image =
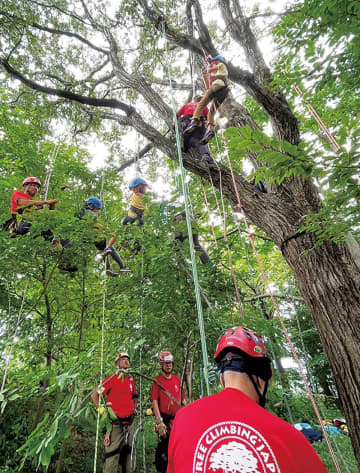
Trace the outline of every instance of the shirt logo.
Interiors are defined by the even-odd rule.
[[[261,434],[252,427],[241,422],[229,421],[216,424],[206,430],[202,435],[197,444],[195,451],[193,465],[193,473],[281,473],[275,456],[270,446]]]

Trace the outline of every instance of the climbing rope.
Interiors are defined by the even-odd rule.
[[[209,363],[206,342],[203,314],[200,291],[193,240],[192,238],[191,217],[191,213],[188,194],[185,179],[185,173],[181,149],[179,129],[176,114],[176,108],[170,70],[168,44],[165,36],[164,25],[163,28],[163,34],[165,41],[165,49],[167,61],[166,67],[168,72],[168,76],[171,95],[173,117],[173,121],[175,125],[175,130],[178,156],[181,175],[181,180],[184,199],[188,236],[192,266],[193,277],[197,310],[200,335],[204,368],[204,375],[206,386],[207,394],[210,394],[210,389],[208,377],[208,367]]]
[[[332,145],[335,152],[339,151],[340,147],[336,140],[333,136],[328,128],[316,111],[312,105],[309,102],[305,101],[305,104],[310,113],[317,122]],[[303,94],[300,88],[295,84],[293,86],[298,96],[302,99],[304,99]]]
[[[103,287],[102,313],[101,334],[100,359],[100,363],[99,390],[103,389],[102,388],[103,374],[104,349],[105,325],[106,296],[107,294],[107,282],[106,273],[104,274],[102,283]],[[97,469],[97,458],[99,438],[100,411],[100,401],[99,403],[97,413],[96,431],[95,442],[95,448],[93,469],[93,473],[96,473]],[[104,184],[104,170],[102,176],[101,189],[100,193],[100,197],[103,203],[104,213],[106,221],[107,219],[106,208],[105,201],[103,196]],[[99,393],[99,401],[102,397],[102,393]]]
[[[288,343],[294,358],[298,366],[299,372],[304,383],[308,395],[316,415],[319,421],[326,442],[335,467],[338,473],[341,473],[341,471],[327,434],[322,423],[320,413],[317,406],[312,392],[308,382],[301,363],[284,322],[280,309],[271,290],[270,283],[265,272],[254,242],[254,236],[247,221],[246,215],[242,205],[235,177],[229,154],[229,150],[227,144],[223,131],[222,132],[222,141],[227,159],[237,200],[237,210],[242,213],[245,227],[249,233],[248,238],[258,265],[262,277],[269,296],[272,301],[276,313],[279,319],[283,333]]]
[[[43,200],[47,200],[47,196],[50,183],[51,176],[53,171],[53,167],[57,158],[60,146],[60,144],[59,143],[54,146],[54,147],[52,151],[49,156],[49,165],[46,169],[46,173],[43,188],[43,192],[42,194]]]

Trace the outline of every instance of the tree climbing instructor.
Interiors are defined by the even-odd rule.
[[[225,389],[221,392],[201,399],[184,408],[177,414],[171,434],[169,446],[169,460],[167,473],[212,473],[216,471],[232,471],[236,472],[249,471],[260,473],[327,473],[326,468],[311,445],[303,435],[292,426],[264,409],[268,384],[272,374],[271,363],[262,340],[251,330],[241,327],[226,329],[219,338],[214,357],[220,372],[220,380]]]
[[[158,436],[158,443],[155,455],[155,464],[156,468],[159,473],[166,473],[168,457],[167,458],[169,438],[174,419],[181,406],[185,404],[185,398],[184,393],[181,388],[181,380],[177,375],[173,374],[173,355],[168,351],[162,351],[158,358],[162,372],[157,376],[152,384],[150,399],[152,403],[156,423],[155,430]]]
[[[134,418],[136,413],[137,403],[137,395],[135,383],[133,377],[129,374],[125,374],[121,372],[109,376],[104,379],[100,388],[92,392],[91,398],[96,407],[99,407],[100,400],[100,396],[105,396],[106,400],[106,406],[111,408],[115,414],[115,418],[111,419],[111,432],[107,433],[104,440],[105,450],[105,459],[103,473],[117,473],[119,461],[122,466],[122,473],[129,473],[131,470],[131,448],[135,427]],[[126,369],[130,368],[130,359],[129,354],[125,352],[120,352],[115,359],[115,367],[118,369]]]

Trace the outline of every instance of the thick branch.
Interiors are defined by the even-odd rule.
[[[41,85],[27,78],[11,66],[5,58],[0,58],[0,64],[2,64],[4,68],[10,75],[19,80],[28,87],[36,91],[44,93],[49,95],[56,96],[71,100],[86,105],[97,107],[102,107],[114,109],[119,109],[123,111],[129,116],[134,111],[133,107],[127,105],[115,99],[102,99],[85,96],[77,94],[61,89],[57,89]]]

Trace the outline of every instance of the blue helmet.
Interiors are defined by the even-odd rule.
[[[148,185],[145,180],[140,177],[135,177],[137,178],[134,178],[130,181],[129,186],[130,189],[133,189],[140,185],[148,186]]]
[[[102,207],[103,205],[101,200],[94,196],[92,196],[88,198],[86,202],[87,205],[91,205],[95,207],[95,208],[102,209]]]
[[[211,58],[209,62],[212,63],[210,62],[218,61],[226,65],[227,65],[227,61],[226,60],[223,56],[219,55],[216,56],[212,58]]]

